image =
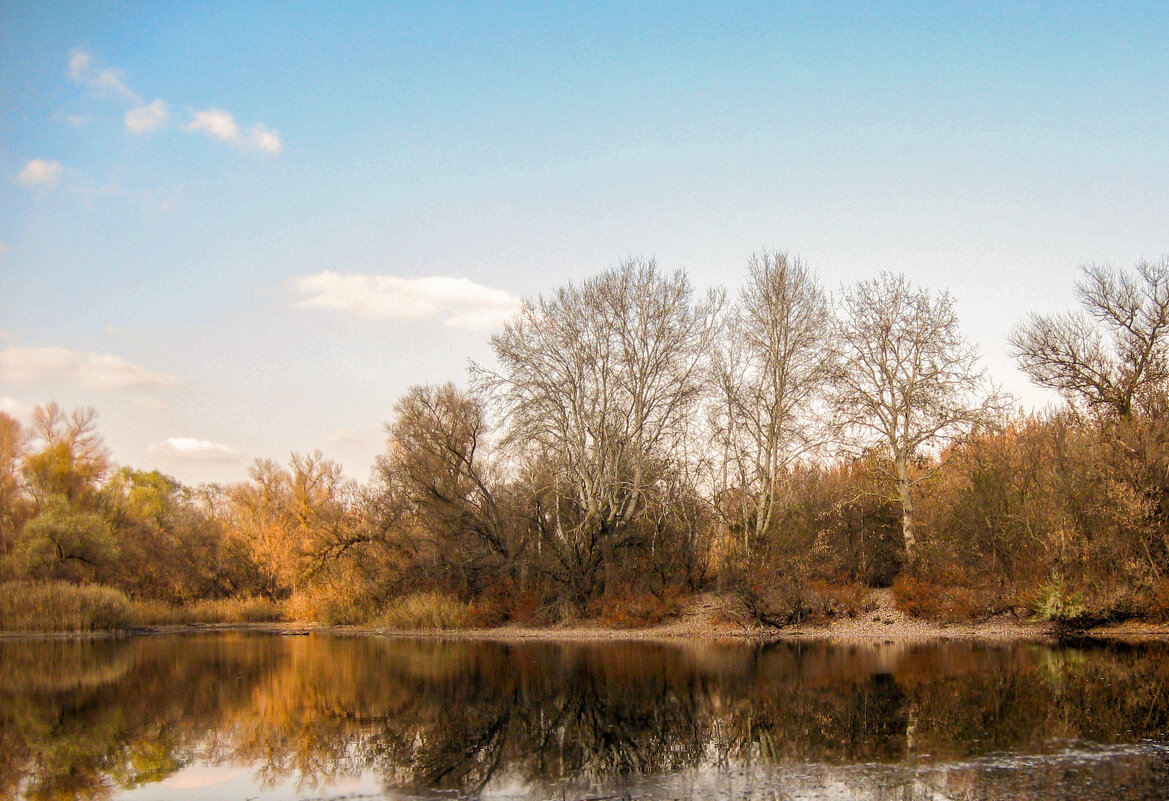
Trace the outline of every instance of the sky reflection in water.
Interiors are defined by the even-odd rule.
[[[593,796],[699,799],[859,798],[864,799],[1169,798],[1169,647],[1063,647],[961,643],[855,645],[688,642],[523,643],[220,634],[89,641],[0,641],[0,797],[39,799],[445,798],[572,799]]]

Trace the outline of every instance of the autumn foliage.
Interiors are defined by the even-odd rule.
[[[1091,268],[1080,286],[1084,315],[1026,321],[1011,337],[1022,367],[1036,382],[1062,391],[1065,404],[1043,413],[1008,412],[957,329],[952,303],[888,274],[846,293],[838,311],[802,262],[771,252],[752,261],[743,295],[731,303],[720,291],[698,297],[684,273],[661,272],[652,262],[633,262],[528,304],[492,341],[499,364],[473,368],[471,386],[414,386],[391,409],[385,449],[367,482],[354,481],[322,453],[293,454],[285,464],[259,459],[240,484],[188,487],[166,475],[113,465],[97,431],[94,411],[38,407],[28,426],[0,412],[0,572],[8,608],[30,610],[77,601],[65,588],[85,588],[87,603],[136,604],[136,620],[293,619],[400,626],[537,625],[591,618],[616,627],[668,621],[700,594],[719,596],[744,624],[781,626],[866,614],[872,588],[891,588],[902,611],[947,622],[1009,614],[1071,622],[1169,618],[1169,263],[1142,265],[1136,274]],[[20,613],[24,625],[59,627],[68,616]]]

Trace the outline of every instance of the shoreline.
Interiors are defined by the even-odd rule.
[[[212,623],[155,625],[131,628],[88,631],[0,631],[0,641],[25,640],[115,639],[148,636],[241,632],[291,636],[314,635],[395,639],[414,638],[484,641],[704,641],[779,642],[822,641],[853,644],[890,642],[915,643],[954,641],[1010,642],[1034,641],[1052,644],[1069,640],[1089,640],[1112,643],[1169,642],[1169,624],[1126,622],[1076,630],[1063,629],[1052,623],[1000,618],[977,623],[945,624],[915,619],[895,620],[853,618],[822,625],[803,625],[779,629],[763,627],[744,628],[727,625],[709,625],[706,621],[680,620],[645,628],[618,628],[582,623],[545,627],[512,626],[462,629],[395,629],[371,626],[330,626],[312,623]]]

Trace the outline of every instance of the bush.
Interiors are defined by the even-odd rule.
[[[473,624],[474,610],[472,606],[440,593],[430,592],[412,594],[396,599],[384,608],[374,621],[378,625],[389,628],[407,630],[421,630],[428,629],[443,630],[467,628]]]
[[[340,589],[331,587],[321,587],[296,593],[283,603],[284,618],[288,620],[302,622],[318,622],[325,625],[356,625],[368,621],[376,612],[376,602],[371,596],[357,588]]]
[[[552,609],[546,605],[546,593],[544,587],[532,586],[522,589],[512,580],[506,578],[491,583],[476,599],[474,604],[473,623],[476,627],[491,627],[509,623],[531,626],[540,626],[552,624],[555,619]]]
[[[1042,619],[1059,622],[1069,622],[1084,616],[1086,609],[1081,595],[1068,588],[1061,579],[1052,579],[1041,587],[1035,597],[1033,609],[1036,615]]]
[[[893,592],[895,607],[905,614],[913,617],[950,623],[967,622],[986,618],[1007,610],[1008,606],[998,594],[992,591],[961,586],[949,586],[902,574],[893,582]]]
[[[1155,622],[1169,622],[1169,578],[1165,578],[1158,581],[1153,588],[1150,599],[1145,608],[1145,615],[1148,620]]]
[[[773,575],[765,577],[756,577],[749,585],[740,587],[735,592],[735,605],[740,611],[732,616],[740,624],[761,624],[777,627],[805,624],[823,624],[835,619],[859,617],[875,609],[877,605],[871,589],[863,583],[846,581],[834,582],[821,580],[797,581]]]
[[[113,588],[95,585],[83,586],[58,581],[45,583],[27,582],[0,582],[0,630],[21,631],[90,631],[125,628],[138,625],[140,620],[133,605],[123,593]]]
[[[863,583],[842,581],[838,583],[823,581],[810,581],[805,584],[807,594],[816,599],[811,605],[819,608],[826,618],[856,618],[877,609],[877,604],[871,589]]]
[[[620,591],[606,596],[593,603],[590,612],[599,622],[617,628],[642,628],[656,625],[669,618],[677,616],[682,610],[682,593],[678,590],[666,590],[660,597],[650,593],[639,593],[631,591]]]

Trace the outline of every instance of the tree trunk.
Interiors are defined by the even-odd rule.
[[[916,538],[914,532],[913,517],[914,509],[907,460],[903,458],[898,458],[895,463],[896,469],[896,485],[902,509],[902,532],[908,566],[912,567],[916,559]]]

